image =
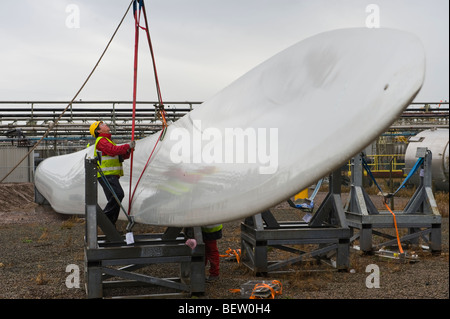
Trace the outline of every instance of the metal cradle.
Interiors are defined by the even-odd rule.
[[[241,249],[242,253],[241,262],[256,273],[267,273],[281,271],[284,267],[313,258],[330,262],[336,269],[347,269],[349,265],[349,246],[350,230],[346,221],[341,200],[341,173],[339,169],[330,175],[329,193],[309,222],[298,221],[292,222],[279,222],[269,210],[246,219],[241,225]],[[274,261],[268,259],[268,247],[293,253],[295,257]],[[304,245],[307,244],[317,245],[316,249],[305,251],[299,249],[291,245]]]
[[[123,288],[132,285],[144,286],[152,288],[148,294],[129,295],[119,297],[163,298],[185,296],[205,293],[205,265],[204,246],[200,227],[193,227],[194,237],[197,241],[197,246],[193,250],[185,244],[187,237],[181,232],[182,228],[170,227],[162,234],[153,234],[135,235],[133,244],[127,245],[124,238],[103,213],[97,202],[97,158],[91,159],[86,158],[85,162],[86,184],[86,226],[85,249],[85,284],[88,298],[104,298],[104,288]],[[136,271],[152,264],[162,268],[162,264],[179,264],[179,276],[174,278],[160,278]],[[97,225],[103,231],[104,235],[100,237],[97,232]],[[119,278],[113,281],[112,278]]]
[[[355,230],[359,231],[351,237],[351,243],[359,239],[359,249],[364,252],[372,252],[383,247],[398,246],[396,237],[385,232],[395,227],[393,217],[391,213],[387,211],[378,211],[363,187],[363,173],[362,158],[360,154],[353,158],[352,169],[352,184],[350,193],[345,208],[348,223],[352,230],[352,234]],[[432,252],[437,252],[441,251],[441,217],[432,190],[432,186],[431,165],[432,155],[430,151],[425,149],[418,152],[417,157],[424,157],[423,168],[421,175],[421,183],[406,206],[403,211],[392,211],[395,215],[398,228],[407,228],[408,233],[400,238],[400,242],[404,244],[419,244],[419,239],[423,240]],[[386,241],[374,244],[373,239],[375,235]]]

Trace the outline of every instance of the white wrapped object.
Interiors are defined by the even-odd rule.
[[[302,41],[276,55],[250,71],[178,121],[170,125],[163,141],[159,143],[135,193],[132,212],[136,222],[168,226],[194,226],[215,224],[251,216],[280,202],[308,186],[338,167],[384,132],[411,102],[423,84],[425,68],[424,48],[416,36],[397,30],[356,28],[325,32]],[[58,213],[84,214],[84,157],[92,148],[75,153],[46,159],[36,169],[36,187]],[[155,135],[137,141],[134,157],[133,180],[135,185],[159,136]],[[123,201],[124,207],[128,210],[129,161],[124,161],[125,176],[120,180],[126,194]],[[103,192],[99,190],[99,205],[105,205]]]

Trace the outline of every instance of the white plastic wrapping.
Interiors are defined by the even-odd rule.
[[[423,46],[415,36],[397,30],[356,28],[332,31],[313,36],[290,47],[250,71],[178,121],[170,125],[163,141],[159,143],[134,195],[132,212],[137,222],[169,226],[191,226],[221,223],[253,215],[280,202],[308,186],[338,167],[384,132],[409,104],[421,88],[424,79],[425,59]],[[84,214],[84,159],[87,152],[92,151],[92,147],[76,153],[50,158],[42,162],[36,171],[36,187],[58,213]],[[134,158],[133,181],[135,185],[159,136],[155,135],[137,141]],[[125,176],[120,180],[126,194],[122,204],[128,210],[129,160],[124,163]],[[99,189],[99,205],[105,206],[103,191]]]

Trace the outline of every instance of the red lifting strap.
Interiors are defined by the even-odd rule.
[[[135,117],[136,107],[137,85],[137,79],[138,57],[139,35],[139,23],[142,5],[141,7],[141,1],[139,1],[139,14],[137,11],[137,1],[135,0],[133,4],[135,24],[135,35],[134,58],[134,65],[133,88],[133,99],[132,122],[132,135],[131,140],[134,141],[135,133]],[[131,194],[132,183],[133,169],[134,151],[132,149],[130,159],[130,174],[129,191],[130,196]],[[131,207],[132,199],[129,195],[129,203],[128,214],[130,215],[131,211]]]
[[[140,28],[146,31],[147,38],[152,59],[155,81],[159,104],[158,108],[162,119],[163,128],[159,137],[152,151],[132,193],[133,161],[133,150],[130,157],[130,168],[129,203],[128,214],[132,213],[131,212],[132,203],[135,191],[147,167],[159,141],[161,140],[164,135],[167,125],[163,104],[156,66],[155,58],[150,36],[148,22],[144,2],[143,0],[135,0],[133,4],[135,23],[135,42],[134,61],[133,94],[133,103],[132,126],[132,141],[134,141],[135,135],[135,121],[136,107],[137,85],[138,54],[139,40],[139,30]],[[145,23],[145,28],[140,26],[140,22],[141,12],[143,12]],[[136,7],[139,1],[139,9]]]

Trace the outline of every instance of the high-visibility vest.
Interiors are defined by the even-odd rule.
[[[114,175],[123,176],[124,174],[122,164],[119,159],[119,156],[113,156],[103,155],[102,153],[102,158],[101,165],[99,165],[105,176],[106,175]],[[96,151],[97,145],[101,138],[106,138],[111,144],[116,145],[115,143],[106,137],[99,136],[96,140],[94,150],[94,154],[96,154]],[[100,171],[99,173],[98,171],[97,176],[97,177],[101,177]]]
[[[206,233],[213,233],[219,231],[223,228],[223,225],[221,224],[215,224],[217,225],[203,226],[201,227],[202,231]]]

